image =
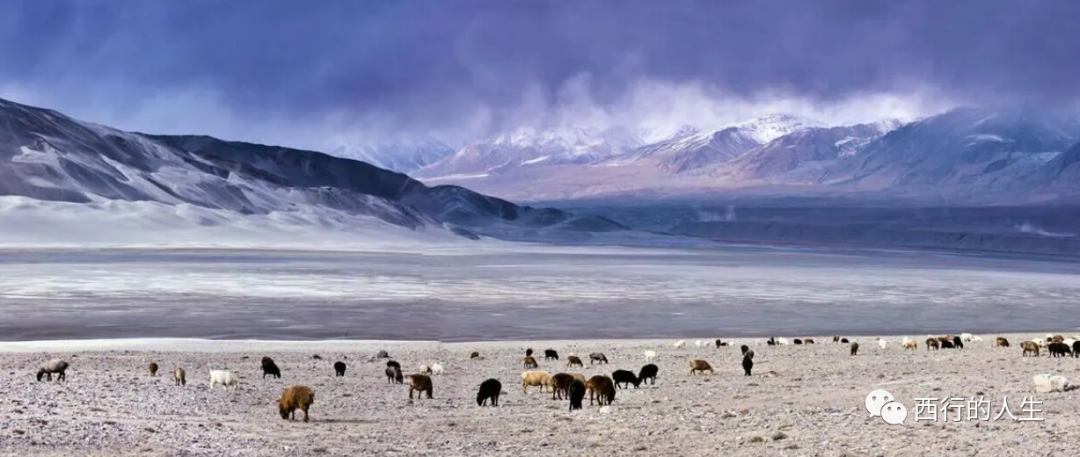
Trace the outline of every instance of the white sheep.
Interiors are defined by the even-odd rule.
[[[704,340],[699,339],[695,341],[695,345],[699,348],[703,347],[706,343]]]
[[[887,345],[887,343],[885,339],[879,338],[878,340],[878,344],[881,349],[886,349]]]
[[[657,353],[655,351],[651,350],[647,350],[643,352],[645,357],[646,362],[651,362],[655,361],[658,357]]]
[[[227,370],[210,370],[210,389],[212,389],[218,384],[222,384],[227,389],[231,387],[237,389],[239,381],[237,377]]]
[[[432,370],[431,366],[430,366],[426,364],[422,364],[418,367],[419,369],[419,373],[424,374],[433,374],[433,370]]]
[[[1069,382],[1061,375],[1039,374],[1034,376],[1035,391],[1038,393],[1063,392],[1067,390],[1071,390]]]
[[[783,345],[785,346],[790,344],[789,340],[788,340],[785,338],[781,337],[776,339],[776,343],[779,345]]]
[[[430,365],[430,370],[432,374],[436,375],[440,375],[444,373],[444,367],[439,363],[432,363],[434,364]]]
[[[685,340],[679,340],[675,342],[673,346],[676,348],[681,348],[685,347]]]
[[[907,346],[913,339],[907,336],[904,336],[902,339],[902,346]]]
[[[538,371],[526,371],[522,372],[523,386],[523,392],[527,394],[527,388],[530,386],[539,386],[542,393],[544,390],[545,386],[550,387],[551,381],[551,374],[547,371]]]

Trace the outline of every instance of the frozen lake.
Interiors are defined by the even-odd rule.
[[[979,332],[1067,330],[1080,326],[1080,264],[898,252],[842,253],[754,248],[691,251],[599,248],[533,248],[525,252],[441,253],[437,255],[246,251],[0,251],[0,340],[142,337],[203,337],[207,338],[467,340],[733,336]]]

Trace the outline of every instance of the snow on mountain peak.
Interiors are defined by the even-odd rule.
[[[785,114],[770,114],[727,125],[720,129],[736,128],[741,130],[745,134],[759,143],[764,144],[783,136],[803,129],[819,127],[826,127],[826,125],[818,121],[798,116]]]

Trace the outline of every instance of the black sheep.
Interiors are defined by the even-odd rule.
[[[845,344],[849,343],[849,340],[846,338],[841,338],[840,341],[840,343],[844,343]]]
[[[749,351],[749,347],[745,344],[740,347],[742,355],[744,355]]]
[[[386,368],[385,372],[389,383],[403,384],[403,377],[402,373],[398,367],[390,367]]]
[[[729,343],[721,341],[720,339],[716,339],[715,342],[716,347],[718,348],[722,346],[727,346],[730,344]]]
[[[651,380],[650,384],[655,386],[655,380],[658,373],[658,369],[657,365],[653,364],[647,364],[640,369],[638,376],[639,382],[643,382],[647,379]]]
[[[963,349],[963,343],[960,337],[958,336],[954,336],[953,340],[953,344],[955,348]]]
[[[386,350],[381,350],[377,352],[376,358],[390,358]]]
[[[388,360],[385,365],[389,368],[394,367],[398,369],[400,372],[401,368],[401,367],[399,363],[393,360]]]
[[[774,337],[770,337],[770,339],[766,341],[767,345],[772,346],[777,345],[777,343]]]
[[[804,342],[800,339],[797,338],[793,340],[793,344],[798,345],[802,345],[803,343]]]
[[[545,360],[559,360],[559,358],[558,354],[555,350],[551,349],[546,349],[545,352]]]
[[[572,411],[576,409],[582,409],[582,405],[583,399],[586,393],[586,388],[585,384],[578,380],[576,380],[570,385],[569,389],[570,405],[569,410]]]
[[[484,381],[480,384],[479,390],[477,396],[477,402],[478,406],[484,406],[488,399],[491,399],[492,406],[498,406],[498,399],[501,393],[502,384],[496,379],[491,378]]]
[[[639,386],[641,381],[635,376],[633,372],[626,370],[620,370],[613,371],[612,378],[616,387],[620,387],[620,383],[625,385],[621,388],[628,388],[630,384],[633,384],[636,389]]]
[[[529,348],[527,348],[525,355],[527,356],[531,356],[533,353],[533,349]]]
[[[751,372],[753,365],[752,356],[747,356],[743,358],[742,365],[744,369],[746,376],[751,376]]]
[[[955,348],[955,346],[953,342],[947,340],[943,340],[941,341],[940,342],[940,347],[943,349],[948,349]]]
[[[1077,358],[1075,357],[1080,357],[1080,341],[1075,341],[1072,346],[1072,357]]]
[[[335,377],[339,376],[344,377],[347,366],[344,362],[339,361],[334,363]]]
[[[279,367],[275,363],[270,357],[264,356],[261,360],[261,364],[263,372],[264,372],[263,377],[264,378],[268,375],[274,376],[276,378],[281,378],[281,373]]]

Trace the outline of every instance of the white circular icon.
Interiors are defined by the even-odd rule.
[[[887,391],[879,389],[871,392],[866,398],[865,403],[866,408],[871,416],[879,416],[883,405],[894,400],[892,394]]]
[[[880,415],[885,422],[891,425],[898,425],[903,423],[907,416],[907,411],[905,406],[895,401],[891,401],[882,406],[880,411]]]

